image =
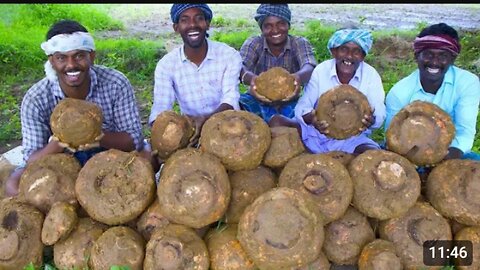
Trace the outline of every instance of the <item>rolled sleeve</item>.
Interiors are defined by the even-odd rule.
[[[37,104],[35,96],[25,95],[21,107],[21,117],[22,135],[23,157],[24,161],[26,162],[32,153],[44,147],[48,142],[48,140],[52,133],[51,132],[49,123],[50,115],[45,115],[44,110],[41,109],[39,104]]]
[[[296,55],[300,68],[307,64],[309,64],[315,67],[317,64],[312,46],[308,40],[302,37],[298,37],[295,41],[297,44],[298,53]]]

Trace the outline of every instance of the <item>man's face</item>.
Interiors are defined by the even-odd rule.
[[[287,40],[289,28],[289,25],[287,21],[281,18],[274,16],[267,16],[263,22],[261,27],[262,35],[266,38],[268,45],[284,45]]]
[[[71,87],[78,87],[85,84],[89,82],[89,68],[93,63],[95,56],[95,51],[90,52],[82,50],[73,50],[66,52],[56,52],[48,57],[50,62],[57,74],[59,81],[64,85]]]
[[[452,65],[455,59],[454,55],[450,52],[446,50],[438,49],[426,49],[415,55],[421,78],[431,81],[436,81],[440,80],[443,81],[444,76],[448,69],[450,65]]]
[[[365,58],[365,54],[360,46],[353,42],[348,42],[338,47],[331,49],[332,54],[336,60],[336,68],[338,73],[353,75],[356,71],[360,64]]]
[[[180,34],[185,45],[193,48],[197,48],[201,47],[206,37],[206,32],[209,28],[210,22],[205,19],[205,16],[201,9],[197,8],[189,8],[183,12],[180,16],[178,23],[173,25],[174,31]]]

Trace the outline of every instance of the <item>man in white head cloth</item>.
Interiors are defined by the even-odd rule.
[[[46,77],[35,84],[28,90],[23,99],[21,106],[21,120],[23,153],[24,165],[20,166],[7,180],[6,187],[6,196],[12,196],[18,194],[18,183],[24,166],[29,163],[48,154],[61,153],[68,149],[73,149],[68,145],[59,142],[52,134],[50,126],[50,116],[58,102],[66,97],[90,101],[96,104],[102,109],[103,115],[102,134],[96,143],[79,147],[75,150],[73,154],[83,166],[89,158],[98,152],[113,148],[125,151],[142,150],[144,145],[139,112],[134,94],[133,88],[128,79],[119,71],[99,65],[94,65],[95,47],[93,39],[85,27],[75,21],[69,20],[62,20],[52,25],[46,35],[46,41],[40,45],[49,59],[45,64]]]

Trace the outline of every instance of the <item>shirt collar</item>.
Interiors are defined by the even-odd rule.
[[[443,81],[440,87],[437,92],[437,93],[443,89],[445,84],[448,84],[453,85],[454,78],[453,69],[453,65],[450,65],[450,66],[445,74]],[[424,91],[422,92],[429,93],[425,91],[424,90],[420,81],[420,73],[418,69],[416,70],[417,74],[417,84],[416,86],[417,92]]]
[[[358,80],[359,81],[361,80],[361,76],[364,64],[364,61],[361,61],[352,79],[354,78]],[[330,77],[337,77],[338,80],[338,77],[336,69],[336,60],[334,59],[332,59],[332,63],[330,71]]]
[[[215,59],[215,54],[214,56],[213,50],[209,49],[213,47],[212,42],[212,41],[206,38],[208,48],[207,49],[207,53],[205,59]],[[180,57],[182,62],[184,62],[188,60],[188,59],[185,54],[184,47],[184,45],[180,46]]]
[[[290,35],[287,35],[287,41],[284,47],[283,52],[287,51],[288,50],[290,51],[292,47],[291,44],[291,42]],[[263,47],[265,51],[266,49],[269,53],[273,54],[272,53],[268,45],[266,38],[262,36],[263,40]]]

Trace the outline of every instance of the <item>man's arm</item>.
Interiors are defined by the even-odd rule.
[[[476,132],[476,121],[479,110],[480,90],[480,82],[478,78],[472,76],[461,79],[462,85],[457,89],[460,96],[457,103],[454,106],[454,111],[452,117],[453,122],[455,126],[455,136],[451,145],[449,146],[457,148],[464,153],[470,151],[473,145],[474,139]]]
[[[175,92],[173,80],[168,71],[168,68],[172,69],[171,65],[174,63],[169,63],[166,58],[162,58],[158,63],[155,70],[154,77],[154,81],[153,102],[148,122],[151,127],[157,116],[162,112],[166,110],[170,110],[172,108],[175,101]]]

